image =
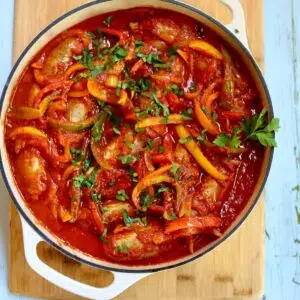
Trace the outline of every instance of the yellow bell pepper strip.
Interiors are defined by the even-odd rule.
[[[218,135],[220,132],[219,128],[217,127],[210,117],[209,117],[203,112],[198,100],[196,99],[194,99],[194,107],[196,116],[199,122],[210,134],[214,135]]]
[[[180,203],[178,216],[180,217],[187,216],[191,216],[192,210],[192,198],[191,196],[187,196],[183,199],[182,203]]]
[[[176,51],[183,60],[188,64],[189,64],[188,55],[188,53],[180,49],[176,49],[178,50]]]
[[[226,180],[227,176],[216,169],[211,163],[203,154],[197,143],[192,139],[185,142],[184,145],[190,153],[195,159],[202,168],[209,174],[216,179],[221,180]],[[182,139],[186,138],[191,136],[190,132],[182,125],[177,125],[176,127],[176,131],[179,137]]]
[[[219,60],[222,60],[223,58],[222,54],[213,46],[207,42],[200,40],[193,40],[189,42],[189,47],[194,50],[198,51],[211,57],[215,58]]]
[[[116,100],[114,98],[113,100],[108,97],[106,89],[98,82],[94,80],[90,79],[88,79],[87,83],[87,87],[90,94],[96,98],[104,102],[113,103],[111,104],[116,104]]]
[[[46,134],[38,129],[34,127],[28,126],[24,126],[26,127],[19,127],[15,129],[9,134],[9,138],[13,139],[17,137],[17,136],[24,135],[29,135],[36,136],[44,138],[48,139],[47,138],[47,134]]]
[[[169,234],[179,230],[195,228],[202,229],[212,228],[221,226],[221,218],[214,216],[210,216],[198,217],[200,216],[193,217],[189,217],[185,216],[178,219],[167,222],[165,230],[165,234]]]
[[[58,120],[50,118],[49,119],[48,121],[50,126],[53,128],[58,129],[60,128],[64,130],[64,131],[73,132],[77,132],[88,128],[92,126],[96,120],[97,118],[97,116],[92,116],[83,121],[77,122],[66,121],[62,120]]]
[[[213,112],[212,111],[212,104],[219,96],[219,92],[217,92],[210,94],[205,100],[205,101],[204,105],[209,113]]]
[[[143,178],[145,179],[146,177],[146,179],[154,176],[158,176],[163,174],[163,173],[167,172],[171,169],[172,165],[173,164],[169,164],[167,165],[166,165],[148,174]],[[175,164],[177,168],[181,167],[179,165],[175,163]]]
[[[120,93],[120,97],[118,101],[118,104],[122,106],[129,105],[128,101],[129,102],[130,101],[131,102],[126,91],[125,90],[121,90]]]
[[[27,103],[29,107],[33,107],[35,102],[35,100],[37,96],[41,89],[40,88],[36,83],[34,83],[31,88],[29,93],[28,102],[29,103]]]
[[[109,74],[106,79],[105,82],[105,86],[109,87],[110,88],[116,88],[118,84],[119,80],[119,76],[118,76],[114,74]]]
[[[53,100],[56,97],[52,96],[48,96],[44,98],[40,104],[39,108],[25,107],[17,107],[13,112],[13,116],[18,119],[31,120],[36,119],[42,117],[45,113],[49,105]]]
[[[139,203],[139,196],[144,189],[153,185],[156,184],[163,183],[161,182],[173,183],[174,181],[172,178],[166,175],[158,175],[156,176],[147,176],[142,179],[135,187],[133,190],[132,195],[132,200],[136,208],[141,211],[145,211],[147,209],[142,208]]]
[[[227,50],[223,47],[222,46],[221,50],[224,60],[224,79],[222,89],[222,95],[225,99],[226,100],[232,100],[234,96],[234,83],[232,71],[233,65],[231,57]]]
[[[137,123],[135,126],[136,129],[159,125],[164,124],[180,124],[184,122],[182,115],[178,114],[171,114],[170,116],[169,114],[167,121],[165,117],[152,117],[146,118],[138,122]]]

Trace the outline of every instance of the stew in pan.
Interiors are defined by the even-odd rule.
[[[268,120],[267,112],[263,107],[257,90],[241,60],[227,44],[202,24],[182,14],[154,8],[136,8],[91,18],[60,34],[45,46],[25,69],[15,88],[6,119],[5,138],[11,165],[18,187],[31,210],[46,227],[69,244],[93,256],[109,261],[116,261],[129,265],[143,265],[171,261],[194,252],[221,236],[247,203],[253,192],[259,174],[266,147],[276,147],[274,133],[279,127],[279,119]]]

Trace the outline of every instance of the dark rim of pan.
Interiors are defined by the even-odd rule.
[[[170,262],[167,266],[143,269],[143,266],[136,266],[137,269],[130,269],[125,265],[120,265],[119,268],[104,266],[79,257],[66,250],[61,246],[50,239],[42,232],[36,224],[34,224],[23,210],[14,196],[14,195],[4,169],[2,159],[2,153],[0,159],[0,166],[4,181],[11,197],[20,214],[32,228],[36,232],[48,243],[65,255],[82,263],[98,268],[110,271],[129,273],[147,273],[160,271],[177,267],[192,261],[204,255],[212,250],[219,245],[234,233],[237,229],[244,221],[250,213],[256,204],[264,188],[270,169],[274,151],[272,147],[265,175],[256,197],[252,204],[241,219],[227,234],[222,237],[215,243],[202,252],[192,257],[188,257],[182,261],[177,263]],[[235,35],[231,32],[222,24],[199,9],[184,3],[173,0],[165,0],[165,1],[188,9],[200,15],[216,25],[228,34],[243,51],[250,61],[255,69],[263,86],[265,94],[266,94],[269,107],[269,114],[272,119],[273,117],[273,109],[269,92],[262,74],[249,51],[238,39]],[[91,6],[104,2],[108,2],[111,0],[96,0],[73,9],[56,19],[41,31],[29,44],[22,53],[12,68],[2,92],[0,103],[0,111],[2,112],[4,100],[10,82],[17,68],[22,60],[29,50],[41,36],[43,36],[48,30],[67,17],[79,11]]]

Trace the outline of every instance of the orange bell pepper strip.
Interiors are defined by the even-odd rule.
[[[130,74],[134,75],[144,64],[144,61],[140,59],[141,60],[139,60],[134,64],[130,70]]]
[[[24,135],[29,135],[36,136],[44,138],[48,139],[47,138],[47,134],[46,134],[38,129],[34,127],[29,126],[25,126],[23,127],[19,127],[15,129],[10,133],[8,137],[12,139],[16,138],[17,136]]]
[[[219,128],[214,123],[211,118],[210,118],[203,112],[197,99],[194,99],[194,107],[196,116],[199,122],[210,134],[214,135],[218,135],[220,132]]]
[[[165,229],[165,233],[168,234],[172,233],[176,231],[191,228],[196,228],[201,229],[212,228],[221,226],[221,218],[214,216],[210,216],[198,217],[200,216],[193,217],[189,217],[185,216],[178,219],[170,221],[168,221]]]
[[[184,122],[184,121],[183,117],[179,114],[172,114],[170,115],[169,115],[167,120],[163,117],[152,117],[146,118],[138,122],[137,123],[135,126],[136,130],[138,128],[142,128],[159,125],[164,124],[180,124]]]
[[[204,155],[196,142],[195,142],[193,138],[192,140],[185,142],[184,145],[190,153],[195,159],[202,168],[209,174],[216,179],[221,180],[226,180],[227,176],[216,169],[212,164]],[[176,127],[176,131],[179,137],[182,138],[186,138],[191,136],[191,135],[187,129],[182,125],[177,125]]]
[[[213,46],[209,43],[202,40],[191,40],[189,43],[189,47],[194,50],[198,51],[208,56],[215,58],[219,60],[222,60],[223,58],[222,54]]]
[[[155,184],[160,184],[158,183],[164,182],[173,183],[174,181],[172,178],[166,175],[149,176],[151,173],[149,175],[145,177],[137,184],[133,190],[132,195],[132,200],[134,204],[138,210],[144,211],[147,209],[144,209],[140,206],[139,201],[139,196],[144,189],[151,186]]]
[[[170,164],[166,165],[148,174],[144,177],[144,179],[147,178],[154,177],[152,176],[157,176],[161,175],[166,172],[169,171],[172,166],[173,165]],[[179,165],[175,163],[176,167],[179,168]]]
[[[85,90],[77,91],[73,90],[75,91],[70,91],[68,94],[69,97],[78,98],[85,97],[89,95],[89,92],[86,88]]]
[[[68,79],[73,73],[78,71],[85,70],[86,68],[85,66],[79,63],[74,63],[76,64],[71,65],[67,70],[65,74],[65,75]]]

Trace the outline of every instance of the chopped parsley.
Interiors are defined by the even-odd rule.
[[[201,135],[196,138],[197,142],[201,142],[200,143],[204,141],[206,138],[206,131],[208,130],[204,129],[203,129],[201,133]]]
[[[101,195],[99,194],[94,193],[96,192],[92,192],[90,193],[92,201],[96,203],[97,205],[101,200]]]
[[[179,96],[181,96],[185,93],[184,92],[182,89],[181,90],[177,84],[173,84],[166,86],[166,87],[164,91],[165,96],[169,91],[170,91],[175,94]]]
[[[217,112],[215,111],[213,111],[212,115],[212,119],[215,123],[216,122],[218,115],[217,117]]]
[[[142,149],[144,150],[142,151],[147,151],[153,149],[154,145],[154,142],[149,138],[147,138],[146,143],[146,147]]]
[[[116,47],[115,46],[112,52],[112,53],[109,58],[110,58],[110,59],[113,63],[117,63],[122,60],[127,56],[127,51],[126,49],[119,46]]]
[[[188,108],[188,109],[182,112],[181,113],[183,119],[186,120],[191,120],[193,119],[192,114],[193,111],[192,108]]]
[[[83,158],[83,154],[82,150],[77,149],[73,148],[72,149],[71,147],[70,152],[72,155],[72,164],[74,165],[78,165]]]
[[[83,170],[86,171],[89,169],[92,163],[91,160],[87,159],[85,161],[84,159],[83,166]]]
[[[108,242],[106,238],[107,234],[107,230],[106,227],[103,231],[102,235],[99,236],[99,238],[103,243],[107,244],[107,242]]]
[[[152,109],[149,107],[147,107],[146,110],[142,111],[141,112],[139,108],[137,108],[135,109],[135,113],[138,118],[141,118],[146,117],[151,113]]]
[[[83,56],[81,55],[74,55],[72,56],[74,60],[78,61],[82,59]]]
[[[139,51],[141,48],[142,47],[144,46],[144,42],[140,40],[134,40],[134,45],[135,51]]]
[[[125,201],[129,199],[129,197],[126,193],[124,189],[120,189],[122,190],[118,190],[116,194],[116,199],[120,201]]]
[[[116,247],[115,248],[115,252],[118,253],[122,253],[127,254],[129,250],[127,245],[125,243],[121,243],[121,245]]]
[[[156,192],[157,195],[159,195],[159,194],[167,191],[170,189],[168,187],[162,186],[161,188],[160,186]]]
[[[170,172],[169,172],[172,177],[177,181],[179,180],[179,174],[182,170],[180,167],[179,169],[175,163],[172,163],[170,170]]]
[[[191,92],[195,92],[196,90],[196,83],[193,81],[191,81],[189,85],[189,89]]]
[[[169,220],[173,220],[177,219],[176,213],[175,215],[174,213],[169,216]]]
[[[154,52],[148,54],[138,53],[136,54],[137,58],[139,58],[144,62],[152,65],[157,68],[163,68],[170,69],[170,66],[168,65],[159,58],[159,52],[155,53],[152,53]]]
[[[110,26],[113,16],[111,15],[107,17],[103,22],[103,24],[107,26],[107,27],[111,27]]]
[[[179,139],[179,143],[182,144],[184,144],[192,140],[193,140],[192,136],[186,136],[188,137],[181,138]]]
[[[140,197],[141,199],[141,206],[143,210],[146,210],[149,205],[153,202],[153,197],[152,197],[144,190],[143,190]]]
[[[123,155],[125,156],[120,156],[118,157],[119,161],[123,164],[129,164],[134,163],[138,160],[136,156],[130,155]]]
[[[138,182],[138,174],[131,168],[130,167],[128,171],[129,177],[130,177],[132,182],[134,183]]]
[[[151,82],[150,80],[145,78],[141,78],[138,82],[138,85],[141,91],[146,91],[150,89],[151,87]]]
[[[240,137],[239,135],[241,131],[239,128],[235,128],[232,133],[231,136],[225,133],[222,133],[217,136],[213,142],[216,145],[222,148],[226,147],[227,146],[231,148],[237,148],[240,146],[241,142]]]
[[[178,48],[174,46],[171,46],[168,51],[168,55],[171,57],[175,55],[177,52],[177,50]]]
[[[160,101],[154,93],[153,94],[152,92],[150,97],[153,102],[154,102],[158,109],[158,113],[159,113],[159,109],[162,109],[163,115],[165,118],[167,123],[168,118],[170,114],[169,108],[164,104],[160,102]]]
[[[116,96],[118,96],[119,98],[121,90],[122,86],[122,81],[119,80],[117,84],[116,91]]]
[[[129,214],[125,209],[122,214],[123,218],[123,221],[126,226],[130,226],[131,225],[134,223],[140,222],[140,219],[138,218],[134,218],[129,216]]]
[[[94,142],[97,143],[101,140],[102,135],[104,128],[104,124],[107,117],[107,113],[103,111],[100,114],[98,119],[94,124],[91,130],[92,137]]]
[[[201,108],[203,112],[207,115],[209,115],[210,114],[206,107],[203,105],[202,104]]]
[[[124,140],[125,145],[130,149],[134,148],[133,147],[133,143],[126,138]]]
[[[165,152],[165,148],[163,146],[159,146],[159,154],[163,154]]]

